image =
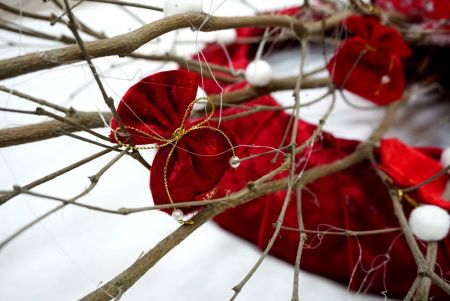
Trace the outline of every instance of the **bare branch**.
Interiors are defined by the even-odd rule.
[[[73,0],[71,1],[88,2],[96,2],[101,3],[112,4],[116,5],[133,7],[140,8],[157,11],[162,12],[163,10],[162,8],[154,6],[147,5],[139,3],[135,3],[122,1],[110,0],[82,0],[84,1],[77,0]]]
[[[166,33],[177,29],[194,27],[202,31],[210,31],[233,28],[246,27],[256,27],[277,26],[291,29],[299,36],[321,32],[323,22],[312,22],[305,25],[298,20],[287,16],[273,15],[263,15],[239,17],[216,17],[198,13],[187,13],[167,17],[153,22],[128,33],[97,41],[86,42],[85,47],[91,58],[95,58],[115,55],[124,56],[131,53],[144,44]],[[62,48],[29,54],[8,59],[0,60],[0,79],[8,78],[32,72],[51,68],[80,61],[85,58],[77,45]],[[339,22],[349,14],[348,12],[338,14],[334,15],[324,22],[328,25],[324,29],[336,26]]]
[[[70,123],[59,121],[49,121],[36,124],[16,127],[4,129],[0,129],[0,148],[38,141],[57,137],[64,135],[62,131],[69,132],[81,131],[78,126],[74,126],[73,124],[81,124],[90,129],[104,127],[104,123],[102,118],[100,118],[100,114],[103,114],[105,120],[110,120],[113,115],[109,112],[78,112],[75,114],[66,118],[72,122]]]
[[[89,162],[112,151],[108,149],[97,153],[84,159],[74,163],[66,167],[52,173],[30,183],[22,187],[28,190],[54,179],[59,176],[79,167]],[[0,196],[0,205],[2,205],[9,200],[14,197],[20,194],[17,190],[12,192],[6,193]]]

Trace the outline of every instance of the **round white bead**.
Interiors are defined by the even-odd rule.
[[[383,77],[382,75],[381,82],[383,84],[388,84],[391,80],[391,79],[388,75],[384,75]]]
[[[179,209],[174,209],[172,213],[172,217],[176,220],[178,221],[182,220],[182,219],[184,215],[183,211]]]
[[[450,147],[444,149],[441,155],[440,161],[443,166],[444,167],[448,167],[446,166],[450,165]]]
[[[239,157],[235,156],[232,156],[229,161],[231,167],[235,169],[239,167],[240,163],[240,161]]]
[[[269,63],[263,60],[255,60],[250,63],[247,67],[245,73],[245,77],[248,82],[252,85],[257,86],[264,86],[270,82],[272,75],[272,69]]]
[[[434,5],[433,1],[427,1],[427,3],[425,5],[425,10],[429,12],[432,12],[434,9]]]
[[[409,224],[414,235],[421,240],[428,241],[438,241],[444,238],[448,233],[450,225],[450,217],[447,211],[437,206],[433,205],[423,205],[414,209],[411,213],[409,219]]]
[[[165,0],[163,8],[164,16],[170,16],[182,13],[195,12],[203,12],[203,0]]]
[[[233,44],[235,41],[237,37],[237,34],[236,30],[232,29],[227,29],[225,30],[219,30],[215,32],[217,42],[226,45]]]

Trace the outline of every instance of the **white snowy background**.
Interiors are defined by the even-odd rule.
[[[27,231],[0,250],[0,300],[76,300],[111,279],[180,225],[169,216],[155,211],[122,216],[101,213],[73,206],[68,206]],[[260,251],[252,245],[224,231],[212,222],[203,226],[166,256],[126,293],[121,300],[189,300],[195,301],[228,300],[232,294],[231,288],[239,282],[259,258]],[[67,137],[0,149],[0,190],[11,190],[13,185],[23,185],[99,151],[99,147]],[[63,105],[86,111],[107,110],[86,63],[78,63],[5,80],[0,84]],[[152,205],[152,199],[148,188],[149,172],[133,159],[125,157],[112,167],[101,179],[97,186],[82,202],[113,209]],[[398,136],[415,145],[450,146],[448,114],[449,105],[443,102],[426,105],[418,90],[417,96],[401,113],[395,129],[388,135]],[[290,300],[293,278],[293,266],[269,256],[240,294],[237,300]],[[156,63],[108,57],[94,60],[109,94],[118,102],[127,89],[141,78],[157,71],[177,68],[173,63]],[[338,98],[337,106],[325,128],[340,137],[365,139],[383,115],[383,109],[357,110]],[[123,9],[113,5],[85,3],[73,10],[81,20],[111,36],[130,31],[142,25]],[[21,227],[59,204],[51,201],[23,195],[11,200],[0,208],[0,242]],[[117,154],[109,154],[39,187],[34,190],[65,198],[73,197],[89,185],[88,177],[94,174]],[[357,296],[347,291],[347,287],[321,277],[302,272],[300,279],[300,296],[302,301],[325,300],[384,300],[383,296]],[[0,59],[64,45],[0,31]],[[275,71],[275,76],[293,75],[297,73],[299,62],[298,49],[291,49],[268,57]],[[255,14],[251,8],[236,0],[205,0],[205,10],[214,15],[244,15]],[[178,38],[187,42],[177,44],[178,54],[187,55],[202,47],[202,41],[213,39],[211,34],[198,33],[198,43],[194,43],[197,34],[184,29]],[[1,12],[0,17],[38,30],[71,35],[65,27],[24,18],[20,18]],[[46,118],[0,112],[0,128],[42,122]],[[6,0],[6,4],[41,13],[60,12],[51,4],[40,1]],[[0,92],[0,106],[33,110],[35,105],[25,100]],[[325,101],[301,110],[301,119],[316,123],[330,102]],[[170,34],[145,46],[140,51],[150,53],[162,53],[170,48],[174,35]],[[255,1],[250,2],[260,10],[288,7],[299,1]],[[162,13],[136,8],[127,9],[147,23],[162,17]],[[310,51],[307,68],[323,65],[323,58],[320,52]],[[292,103],[291,91],[273,93],[281,103]],[[320,94],[319,90],[302,93],[304,102]],[[351,96],[352,103],[365,106],[371,104]],[[154,153],[143,152],[150,163]],[[151,1],[151,5],[162,6],[162,1]],[[98,131],[107,136],[109,131],[106,127]]]

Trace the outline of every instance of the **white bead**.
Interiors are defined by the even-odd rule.
[[[203,0],[165,0],[164,2],[163,13],[164,11],[164,16],[170,16],[182,13],[195,12],[203,12]]]
[[[441,155],[440,161],[444,168],[450,165],[450,147],[449,147],[445,149],[444,149]],[[450,174],[450,171],[449,172]]]
[[[255,60],[250,63],[247,67],[245,73],[245,77],[248,82],[252,85],[257,86],[264,86],[268,83],[270,82],[272,75],[272,69],[269,63],[263,60]]]
[[[184,215],[183,211],[179,209],[174,209],[172,213],[172,217],[176,220],[178,221],[182,220],[182,219]]]
[[[240,161],[239,157],[235,156],[232,156],[229,161],[231,167],[235,169],[239,167],[240,163]]]
[[[391,80],[391,78],[387,75],[383,75],[381,79],[381,83],[384,84],[388,84]]]
[[[232,29],[227,29],[225,30],[219,30],[215,32],[217,42],[226,45],[233,44],[235,41],[237,37],[237,34],[236,30]]]
[[[425,10],[429,12],[432,12],[434,9],[434,5],[433,1],[427,1],[427,3],[425,5]]]
[[[438,241],[444,238],[448,233],[450,225],[450,217],[446,210],[434,205],[423,205],[414,209],[411,213],[409,219],[409,224],[414,235],[421,240],[428,241]]]

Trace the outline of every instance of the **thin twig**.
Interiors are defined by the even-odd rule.
[[[400,227],[388,228],[379,229],[375,230],[366,230],[358,231],[346,229],[338,230],[340,231],[332,230],[328,231],[310,230],[301,230],[298,228],[289,227],[285,226],[282,226],[282,229],[287,231],[291,231],[308,234],[325,235],[334,235],[351,237],[354,236],[360,236],[375,235],[389,233],[402,231]]]
[[[81,112],[77,111],[77,114],[66,118],[73,122],[69,124],[76,124],[77,128],[64,123],[56,122],[47,122],[8,129],[0,130],[0,147],[16,145],[61,136],[59,130],[62,126],[67,132],[73,132],[79,130],[80,123],[86,128],[98,128],[104,126],[103,119],[99,117],[101,113],[106,121],[111,119],[113,115],[109,112]],[[221,97],[224,103],[229,102],[229,104],[238,103],[251,99],[256,98],[270,92],[292,89],[295,85],[296,77],[288,77],[274,80],[267,86],[263,88],[246,87],[236,91],[223,93],[222,95],[212,95],[208,98],[216,102],[220,102]],[[304,79],[301,86],[302,89],[314,88],[322,86],[327,86],[329,82],[328,79]],[[67,119],[58,119],[63,122]],[[106,137],[102,137],[103,140],[107,140]],[[25,113],[32,113],[30,112],[22,112]]]
[[[23,188],[29,190],[35,187],[52,180],[60,176],[85,164],[112,151],[107,149],[92,155],[86,158],[61,169],[43,177],[30,183],[23,186]],[[17,191],[13,191],[8,193],[7,193],[0,196],[0,205],[2,205],[9,200],[21,193]]]
[[[414,281],[411,287],[408,291],[406,295],[403,300],[404,301],[411,301],[415,294],[418,286],[422,278],[423,277],[417,276]]]
[[[233,287],[234,293],[230,300],[231,301],[235,300],[247,283],[258,269],[274,245],[280,231],[289,203],[290,203],[292,191],[296,182],[296,179],[301,178],[295,176],[296,166],[296,150],[297,146],[296,143],[300,104],[300,89],[303,77],[306,53],[308,45],[306,42],[302,42],[301,53],[301,62],[294,90],[294,95],[295,103],[293,112],[294,120],[293,128],[291,134],[291,142],[290,146],[291,150],[289,159],[281,165],[289,164],[290,166],[286,195],[284,200],[277,220],[275,229],[267,245],[262,254],[256,263],[239,283]]]
[[[79,111],[75,114],[68,115],[70,116],[65,119],[72,121],[68,124],[65,120],[57,121],[48,121],[40,123],[4,129],[0,129],[0,148],[38,141],[61,136],[63,131],[70,132],[80,131],[80,126],[73,126],[73,124],[79,125],[81,124],[86,128],[91,129],[104,127],[103,119],[100,116],[100,114],[107,120],[111,119],[112,115],[110,112],[81,112]]]
[[[29,229],[34,225],[56,212],[62,209],[66,206],[70,204],[74,204],[77,200],[86,195],[91,191],[92,191],[99,181],[102,175],[122,157],[130,149],[124,149],[121,153],[116,156],[111,160],[94,175],[89,177],[90,185],[80,193],[74,197],[68,200],[64,201],[62,205],[60,205],[40,216],[11,235],[7,239],[0,243],[0,250],[6,245],[19,236],[24,232]],[[58,198],[42,195],[44,194],[34,193],[28,190],[32,188],[24,188],[30,185],[27,185],[23,187],[16,186],[14,192],[18,194],[25,193],[32,195],[49,198],[60,201],[63,200]],[[109,150],[106,151],[109,152]]]
[[[31,12],[28,12],[21,9],[17,9],[4,3],[5,2],[0,2],[0,9],[16,15],[21,17],[25,17],[37,20],[45,21],[49,21],[49,22],[53,21],[56,17],[54,14],[50,15],[43,15]],[[80,23],[80,27],[83,32],[93,37],[101,39],[106,38],[106,36],[102,33],[97,32],[92,29],[86,25],[82,23]],[[63,21],[59,20],[58,23],[63,23]]]
[[[90,139],[70,133],[66,131],[62,130],[59,131],[64,135],[92,144],[108,149],[115,151],[120,151],[119,149],[106,145]],[[151,165],[144,159],[140,153],[133,150],[131,152],[127,152],[127,155],[131,156],[133,158],[143,165],[146,169],[150,170],[151,169]]]
[[[83,0],[83,2],[93,2],[111,4],[116,5],[133,7],[146,9],[156,11],[162,12],[163,10],[162,8],[154,6],[146,5],[145,4],[129,2],[112,0]],[[76,1],[80,2],[80,0],[73,0],[71,1]]]
[[[131,142],[128,132],[125,127],[121,120],[120,116],[118,114],[114,105],[114,101],[106,92],[95,67],[93,63],[82,39],[77,30],[77,22],[75,17],[71,10],[67,0],[64,0],[64,2],[69,20],[68,27],[72,32],[76,40],[81,52],[89,67],[92,73],[101,93],[106,104],[110,110],[113,116],[119,125],[122,133],[125,136],[129,143]]]
[[[427,277],[421,277],[420,281],[416,290],[416,295],[415,295],[413,300],[415,301],[419,301],[428,300],[429,293],[431,285],[431,279]],[[434,241],[430,241],[432,242],[428,242],[426,258],[427,266],[428,270],[433,271],[434,271],[437,257],[438,246],[438,242]]]
[[[409,192],[416,190],[425,185],[431,182],[432,182],[443,175],[447,174],[450,169],[450,165],[448,166],[447,166],[443,169],[437,173],[425,180],[413,186],[407,187],[408,188],[403,188],[402,191],[406,193]]]
[[[17,25],[13,23],[11,23],[15,26],[12,26],[8,25],[3,22],[0,22],[0,29],[11,32],[18,33],[22,35],[38,38],[53,41],[61,42],[67,44],[75,44],[75,40],[74,39],[64,35],[57,36],[48,34],[44,32],[40,32],[36,30]]]
[[[168,32],[183,28],[197,28],[202,25],[200,30],[207,31],[244,27],[273,26],[278,26],[292,29],[299,35],[311,34],[322,31],[322,22],[318,22],[303,23],[297,19],[286,16],[272,15],[242,16],[244,17],[218,17],[197,13],[186,13],[162,18],[128,33],[105,39],[85,43],[85,47],[91,58],[95,58],[115,55],[124,56],[131,53],[144,44]],[[80,61],[85,58],[77,45],[67,47],[28,54],[7,59],[0,60],[0,79],[9,78],[24,74]],[[332,16],[326,23],[328,28],[334,27],[350,13],[344,12]]]
[[[296,193],[297,217],[298,221],[299,233],[299,241],[296,258],[294,266],[293,289],[292,294],[291,301],[299,301],[299,281],[300,265],[304,244],[307,239],[307,235],[305,232],[303,220],[302,207],[301,201],[302,195],[302,191],[301,187],[298,187]]]
[[[41,105],[46,106],[66,114],[72,114],[76,112],[73,108],[67,108],[45,100],[44,99],[40,99],[13,89],[8,88],[4,86],[0,85],[0,91],[2,91],[21,98],[26,99],[33,102]]]

